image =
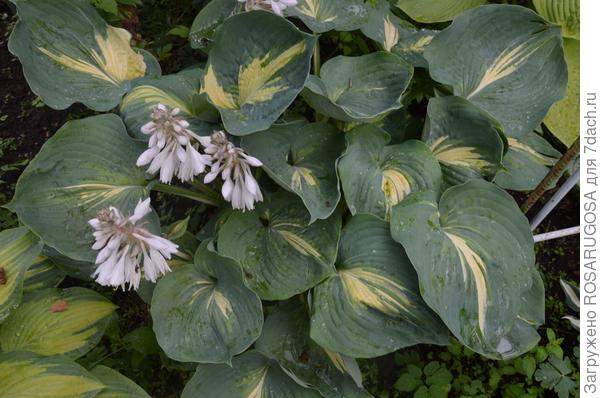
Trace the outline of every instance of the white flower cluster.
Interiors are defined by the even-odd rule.
[[[160,103],[153,111],[151,116],[152,121],[143,126],[141,131],[150,136],[147,150],[141,154],[137,161],[137,166],[144,166],[150,164],[147,170],[151,175],[160,171],[160,180],[164,183],[170,183],[174,175],[184,182],[193,180],[195,176],[204,172],[206,167],[210,165],[210,171],[204,178],[204,183],[211,183],[220,174],[223,181],[222,194],[225,200],[231,202],[233,208],[244,211],[254,209],[254,203],[263,200],[261,190],[253,175],[250,166],[258,167],[263,165],[258,159],[248,155],[240,148],[235,147],[227,138],[226,134],[222,131],[218,131],[210,136],[200,137],[188,129],[189,123],[178,116],[179,108],[171,110]],[[204,153],[200,154],[194,140],[204,148]]]
[[[259,167],[263,164],[257,159],[244,153],[243,149],[235,147],[228,140],[224,132],[219,131],[214,133],[211,137],[201,137],[200,141],[205,148],[205,153],[212,155],[213,161],[210,172],[205,175],[204,182],[207,183],[213,182],[220,173],[224,182],[222,188],[222,195],[228,201],[230,201],[234,209],[241,209],[242,211],[254,209],[254,203],[262,201],[263,197],[259,186],[251,172],[250,166]]]
[[[175,173],[181,181],[190,181],[197,175],[204,172],[206,166],[210,164],[211,157],[199,153],[192,143],[192,139],[197,137],[189,128],[189,123],[178,116],[180,109],[176,108],[169,110],[160,103],[153,111],[151,115],[152,120],[141,128],[141,132],[150,136],[147,150],[141,154],[137,161],[137,166],[144,166],[149,164],[148,173],[153,174],[160,170],[160,180],[164,183],[170,183]]]
[[[167,239],[154,235],[145,228],[143,224],[138,225],[139,221],[151,211],[150,204],[150,198],[138,203],[132,216],[126,217],[117,208],[113,207],[102,209],[95,218],[88,222],[94,229],[95,242],[92,248],[99,251],[95,262],[97,267],[93,276],[96,277],[96,282],[102,285],[120,287],[124,290],[128,284],[130,289],[137,290],[141,281],[142,268],[145,279],[154,282],[162,275],[171,270],[165,259],[170,259],[172,254],[178,253],[178,246]]]
[[[245,4],[246,11],[257,10],[269,10],[273,11],[277,15],[283,16],[283,11],[289,7],[293,7],[297,5],[297,0],[237,0]]]

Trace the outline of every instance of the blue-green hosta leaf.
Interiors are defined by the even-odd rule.
[[[513,199],[504,191],[493,184],[482,180],[472,180],[464,184],[450,188],[443,194],[439,202],[434,192],[421,192],[411,195],[393,209],[391,224],[392,237],[402,244],[418,274],[421,294],[429,306],[436,311],[452,332],[464,345],[481,354],[493,358],[506,358],[518,355],[529,350],[539,337],[530,322],[521,321],[523,295],[530,291],[535,273],[533,241],[528,222]]]
[[[218,111],[206,100],[206,94],[199,94],[203,69],[195,68],[172,75],[144,79],[124,97],[120,107],[120,114],[131,135],[137,138],[147,139],[148,136],[140,132],[141,127],[149,121],[153,108],[160,103],[170,108],[180,108],[182,117],[190,123],[190,128],[199,135],[210,135],[213,129],[207,122],[217,122],[219,118]]]
[[[310,223],[317,219],[325,219],[333,213],[340,199],[340,193],[336,165],[338,159],[345,146],[343,134],[331,125],[320,123],[307,124],[302,122],[273,125],[269,130],[245,137],[242,141],[242,147],[263,162],[263,168],[271,178],[288,191],[296,193],[303,201],[311,216]]]
[[[215,29],[219,26],[229,17],[242,11],[244,5],[237,0],[212,0],[204,6],[196,16],[190,29],[189,38],[191,47],[195,49],[203,49],[209,47],[212,42]]]
[[[219,363],[230,363],[232,357],[244,351],[259,337],[263,322],[262,306],[259,297],[244,285],[240,268],[234,261],[222,257],[208,250],[203,244],[196,253],[193,264],[178,267],[157,282],[152,299],[151,310],[154,330],[160,345],[168,356],[176,360],[184,362]]]
[[[203,80],[203,91],[207,94],[208,98],[220,111],[226,130],[233,135],[245,135],[266,129],[271,126],[291,103],[303,88],[310,71],[310,61],[316,38],[300,31],[290,22],[272,13],[264,11],[253,11],[239,14],[229,18],[216,30],[214,37],[214,44],[210,52]]]
[[[104,333],[110,317],[117,307],[101,295],[90,289],[77,288],[60,289],[48,288],[26,295],[21,304],[0,327],[0,346],[3,351],[28,351],[43,355],[64,355],[75,359],[81,357],[96,345]]]
[[[276,361],[268,359],[257,351],[249,351],[233,359],[232,366],[223,364],[217,365],[202,364],[197,367],[196,372],[192,378],[186,385],[181,398],[225,398],[319,398],[320,394],[313,390],[302,387],[287,375],[279,366]]]
[[[310,215],[297,196],[281,191],[269,197],[252,212],[234,212],[221,227],[218,232],[218,249],[220,254],[237,260],[243,268],[246,284],[264,300],[284,300],[307,290],[315,285],[333,272],[341,226],[341,216],[337,211],[326,220],[320,220],[310,223]]]
[[[80,102],[92,109],[99,111],[106,111],[118,105],[121,98],[131,87],[131,81],[144,76],[160,74],[160,68],[156,60],[148,53],[134,50],[130,46],[131,34],[125,30],[107,25],[87,0],[15,0],[19,21],[11,35],[9,42],[9,50],[18,57],[23,66],[25,76],[33,92],[40,96],[47,105],[56,109],[65,109],[75,102]]]
[[[423,56],[424,49],[431,42],[437,31],[426,29],[418,29],[406,21],[399,18],[391,11],[389,2],[385,1],[378,1],[376,5],[370,7],[368,20],[360,29],[366,36],[379,43],[384,50],[393,52],[410,63],[415,67],[427,67],[427,62]]]
[[[43,256],[38,256],[35,261],[25,274],[24,284],[23,285],[23,292],[26,293],[32,292],[46,288],[52,288],[58,286],[66,276],[64,272],[54,264],[54,262],[48,258]]]
[[[533,4],[536,10],[542,17],[551,22],[561,25],[562,29],[562,35],[567,38],[580,39],[580,0],[533,0]]]
[[[435,23],[449,21],[465,11],[470,9],[487,3],[487,0],[396,0],[395,5],[408,15],[412,19],[418,22],[425,23]]]
[[[578,40],[570,39],[563,39],[564,53],[567,64],[569,77],[567,87],[567,94],[565,98],[553,105],[543,121],[553,134],[562,141],[565,145],[569,146],[573,144],[579,135],[580,91],[580,44]]]
[[[425,53],[431,76],[439,82],[451,86],[455,95],[464,97],[487,112],[502,124],[507,135],[518,136],[530,132],[540,124],[552,104],[564,96],[567,79],[567,70],[563,55],[560,28],[545,21],[534,12],[524,7],[507,5],[486,5],[467,11],[456,18],[450,26],[438,34],[426,48]]]
[[[348,121],[358,121],[371,119],[395,109],[401,108],[400,100],[401,96],[406,89],[413,74],[413,67],[401,58],[393,54],[385,52],[377,52],[357,57],[339,56],[327,61],[321,69],[321,78],[311,75],[302,94],[303,98],[316,110],[320,113],[339,120]]]
[[[43,245],[36,236],[24,227],[21,227],[0,231],[0,266],[2,269],[0,288],[0,324],[8,315],[19,304],[21,300],[26,272],[33,263],[41,251]]]
[[[439,164],[427,146],[420,141],[410,140],[398,145],[386,145],[390,139],[389,135],[382,130],[372,125],[365,125],[354,128],[347,134],[348,148],[339,162],[339,172],[346,201],[352,214],[368,213],[383,219],[389,219],[391,207],[399,203],[411,192],[421,190],[440,190],[442,177]]]
[[[148,196],[144,170],[135,166],[137,158],[145,148],[144,143],[130,138],[120,118],[112,113],[67,122],[43,147],[27,167],[17,182],[15,195],[9,207],[19,215],[19,219],[50,246],[75,260],[93,262],[96,254],[91,248],[94,239],[87,221],[95,216],[102,207],[115,206],[125,214],[131,214],[138,201]]]
[[[336,267],[336,273],[314,288],[312,297],[310,337],[325,349],[350,356],[363,358],[383,355],[401,348],[421,343],[438,344],[448,344],[447,330],[436,314],[429,309],[419,294],[417,277],[403,248],[390,237],[388,223],[369,215],[359,215],[352,218],[343,229]]]
[[[144,390],[131,380],[114,370],[105,366],[100,365],[95,367],[91,370],[91,374],[103,383],[105,387],[95,398],[151,398]]]
[[[326,398],[363,398],[371,396],[362,387],[362,377],[358,365],[354,359],[324,349],[317,345],[309,336],[310,326],[307,304],[296,298],[287,301],[279,303],[266,319],[262,334],[255,346],[257,351],[270,358],[276,360],[286,372],[303,385],[316,389]]]
[[[534,189],[549,172],[549,166],[553,166],[562,154],[552,147],[544,138],[533,132],[532,132],[519,137],[508,137],[509,148],[503,159],[503,163],[504,169],[500,170],[493,181],[504,189],[520,191],[529,191]]]
[[[45,357],[29,352],[9,352],[0,354],[0,396],[5,397],[81,398],[94,398],[105,387],[102,383],[81,366],[66,358],[59,356]]]
[[[286,16],[294,16],[300,18],[314,33],[323,33],[331,30],[344,31],[350,31],[358,29],[367,20],[369,11],[368,5],[362,0],[298,0],[297,6],[288,8],[284,11]]]
[[[474,178],[493,177],[500,168],[504,151],[503,133],[500,124],[486,113],[463,98],[457,97],[442,97],[430,99],[427,112],[427,121],[423,138],[441,165],[445,184],[454,185],[462,183]]]
[[[92,276],[96,268],[96,264],[93,260],[87,261],[78,261],[61,254],[55,249],[45,245],[41,253],[44,256],[61,271],[70,277],[86,281],[90,281],[94,278]]]

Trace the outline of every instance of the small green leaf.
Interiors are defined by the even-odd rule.
[[[151,327],[144,326],[135,329],[123,337],[123,341],[127,344],[127,349],[132,349],[144,355],[158,354],[160,352],[160,348],[157,342],[156,337]]]
[[[363,121],[371,119],[390,111],[401,107],[400,99],[413,75],[413,67],[401,58],[393,54],[385,52],[376,52],[356,57],[339,56],[329,60],[322,66],[320,77],[311,75],[302,94],[311,107],[320,113],[333,118],[344,121]]]
[[[524,374],[527,378],[531,378],[533,375],[536,369],[536,360],[531,356],[527,356],[523,358],[522,362],[522,366],[524,373]]]
[[[167,32],[168,36],[169,35],[177,36],[185,39],[188,38],[191,29],[186,26],[182,25],[177,25]]]

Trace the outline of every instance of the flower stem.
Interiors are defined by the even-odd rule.
[[[159,192],[170,194],[190,199],[209,205],[217,207],[223,204],[223,200],[212,195],[205,193],[200,192],[177,186],[173,186],[161,183],[156,183],[152,188],[152,190]]]
[[[320,58],[320,45],[319,40],[317,35],[313,56],[313,72],[315,76],[320,76],[321,61]]]

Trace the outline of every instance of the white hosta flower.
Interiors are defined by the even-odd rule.
[[[255,158],[246,154],[241,148],[234,147],[232,143],[228,140],[224,132],[218,131],[213,134],[209,137],[200,137],[200,141],[204,148],[205,153],[212,155],[213,163],[210,171],[204,178],[204,183],[211,183],[220,174],[224,182],[222,188],[222,195],[226,200],[231,202],[234,209],[239,209],[243,211],[254,209],[254,203],[262,201],[263,197],[260,188],[253,175],[250,166],[258,167],[262,166],[262,162]]]
[[[206,166],[210,164],[210,156],[200,154],[194,146],[192,140],[200,138],[188,129],[189,123],[177,115],[181,112],[178,107],[170,110],[165,106],[160,104],[154,108],[151,116],[152,120],[141,128],[142,133],[149,135],[148,149],[139,156],[136,163],[139,166],[149,165],[147,172],[153,175],[160,170],[160,180],[164,183],[170,183],[175,174],[182,181],[190,181],[197,175],[204,172]]]
[[[245,3],[246,11],[257,10],[269,10],[273,11],[277,15],[283,16],[283,11],[289,7],[293,7],[297,5],[297,0],[239,0],[237,1]]]
[[[100,285],[121,287],[124,291],[127,285],[137,291],[141,278],[142,270],[146,280],[155,282],[158,277],[171,270],[165,259],[170,259],[172,254],[177,252],[178,246],[165,238],[150,233],[143,224],[137,225],[143,217],[151,211],[150,204],[150,198],[138,203],[132,216],[126,217],[115,207],[103,208],[95,218],[90,220],[89,224],[95,229],[94,236],[96,240],[92,248],[99,251],[95,262],[97,267],[93,275]]]

